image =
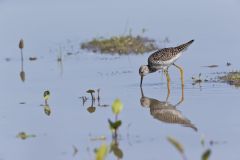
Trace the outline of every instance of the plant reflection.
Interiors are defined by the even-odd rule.
[[[48,103],[48,100],[50,96],[50,92],[51,91],[47,90],[45,91],[44,92],[43,97],[45,101],[45,104],[43,105],[44,111],[44,113],[48,116],[52,115],[51,114],[51,109]]]
[[[94,113],[96,111],[96,107],[94,106],[95,104],[96,99],[97,101],[97,106],[100,107],[107,107],[110,105],[104,104],[102,105],[100,102],[100,89],[98,89],[95,91],[94,89],[90,89],[85,92],[88,93],[91,95],[91,98],[84,96],[79,97],[82,101],[82,105],[84,106],[87,101],[91,99],[91,104],[87,109],[88,112],[90,113]],[[95,94],[97,90],[97,99],[94,94],[94,92]]]
[[[115,117],[115,120],[113,121],[110,119],[108,119],[109,127],[112,134],[112,140],[110,144],[108,145],[107,145],[104,143],[98,148],[94,151],[96,151],[96,160],[104,160],[108,153],[113,153],[114,155],[118,160],[123,158],[123,152],[121,148],[119,146],[119,139],[118,132],[120,127],[122,123],[122,121],[118,119],[118,117],[121,112],[123,108],[123,105],[119,98],[117,99],[113,102],[112,107],[112,111]],[[105,136],[104,139],[105,141]]]
[[[92,106],[94,105],[94,100],[92,98],[91,106],[88,107],[87,110],[89,113],[94,113],[96,111],[96,107]]]
[[[182,126],[189,127],[196,131],[197,131],[197,129],[195,125],[191,123],[191,121],[182,115],[181,111],[177,110],[177,108],[176,107],[182,103],[184,99],[182,94],[181,100],[176,104],[174,105],[170,104],[167,100],[168,100],[168,95],[165,101],[160,101],[156,99],[151,98],[144,96],[144,93],[142,87],[141,89],[141,96],[140,100],[141,106],[150,108],[150,114],[156,119],[163,122],[168,123],[177,124],[181,124]]]
[[[45,104],[44,107],[44,113],[48,116],[52,115],[51,114],[51,109],[49,105],[47,104]]]
[[[19,47],[21,55],[21,65],[20,78],[22,81],[23,83],[25,81],[25,77],[24,66],[24,61],[23,54],[24,42],[22,38],[19,43]]]

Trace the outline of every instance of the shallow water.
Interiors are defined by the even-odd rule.
[[[240,131],[239,124],[239,90],[226,84],[218,83],[205,83],[193,86],[191,77],[202,73],[202,77],[215,78],[214,72],[230,71],[238,68],[240,32],[240,21],[236,21],[240,15],[240,2],[235,0],[227,1],[204,1],[194,2],[190,1],[176,2],[171,0],[167,2],[159,1],[146,1],[136,2],[120,1],[116,2],[108,1],[51,1],[32,2],[27,0],[20,2],[2,0],[0,4],[0,18],[1,22],[0,39],[0,74],[1,97],[0,108],[0,159],[94,159],[94,149],[98,147],[103,143],[110,144],[112,139],[107,120],[114,117],[110,107],[98,107],[96,102],[96,111],[91,114],[86,109],[92,104],[89,99],[83,107],[81,96],[91,97],[85,92],[91,88],[95,89],[100,88],[101,104],[111,105],[116,98],[120,98],[124,105],[124,109],[118,117],[123,123],[119,130],[119,147],[123,150],[124,159],[177,159],[181,156],[167,140],[166,136],[173,136],[183,144],[188,159],[198,159],[207,148],[211,148],[212,152],[211,159],[227,159],[238,160],[240,156],[238,152],[240,145],[238,136]],[[161,47],[176,45],[194,38],[195,42],[177,62],[185,71],[184,101],[177,108],[183,116],[190,120],[196,127],[198,131],[176,124],[169,124],[154,118],[154,114],[149,107],[142,107],[140,101],[142,97],[139,85],[140,78],[138,74],[139,65],[146,63],[149,52],[143,55],[115,56],[95,54],[80,50],[80,42],[99,36],[107,36],[126,33],[128,28],[132,28],[133,33],[140,33],[142,28],[148,29],[146,35],[159,41],[169,36],[170,43],[160,43]],[[156,73],[145,77],[143,84],[144,96],[164,102],[167,95],[166,80],[162,73]],[[171,82],[171,93],[167,104],[177,104],[181,98],[181,85],[179,71],[172,66],[170,70]],[[23,69],[25,73],[25,82],[20,79],[21,65],[20,52],[18,48],[18,40],[23,37],[25,41]],[[50,90],[51,96],[48,103],[51,109],[50,117],[45,114],[43,106],[44,102],[43,95],[44,90]],[[36,135],[36,137],[23,140],[16,138],[17,134],[22,131]],[[203,134],[207,142],[216,140],[216,145],[202,147],[200,143]],[[106,135],[106,142],[94,141],[90,139]],[[62,64],[56,61],[61,51],[63,55]],[[217,68],[201,67],[212,64],[219,64]],[[37,56],[37,61],[28,61],[29,56]],[[78,147],[78,153],[73,157],[73,146]],[[111,153],[106,159],[116,159]],[[233,63],[230,67],[225,66],[227,62]],[[11,61],[6,61],[7,57]]]

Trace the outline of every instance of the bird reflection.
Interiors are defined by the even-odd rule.
[[[142,87],[141,89],[141,96],[140,100],[141,106],[150,108],[150,114],[156,119],[163,122],[168,123],[175,124],[179,124],[185,127],[189,127],[196,131],[197,131],[197,129],[195,125],[191,123],[191,121],[182,115],[181,111],[177,110],[177,108],[176,107],[182,103],[184,99],[182,94],[181,100],[176,104],[175,105],[171,104],[167,101],[168,97],[168,95],[165,101],[160,101],[156,99],[151,98],[144,96],[144,93]]]

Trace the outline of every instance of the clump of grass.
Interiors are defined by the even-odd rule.
[[[122,54],[131,54],[129,53],[141,54],[143,53],[152,51],[157,49],[157,46],[154,40],[147,38],[148,37],[138,36],[127,35],[125,36],[112,36],[114,37],[103,39],[105,38],[100,38],[98,39],[96,38],[88,42],[82,43],[81,46],[82,49],[86,49],[94,52],[107,53],[111,53],[111,54],[115,53]]]
[[[221,76],[218,78],[224,82],[227,82],[228,84],[233,85],[236,87],[240,87],[240,71],[233,71],[235,72],[230,72],[223,76]]]

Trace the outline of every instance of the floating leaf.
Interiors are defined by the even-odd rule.
[[[45,90],[43,96],[45,100],[48,100],[50,96],[50,91],[46,90],[46,92]]]
[[[24,42],[22,38],[19,43],[19,48],[22,49],[24,48]]]
[[[36,135],[29,135],[24,132],[21,132],[17,134],[17,138],[19,138],[23,140],[24,140],[31,137],[36,137]]]
[[[109,118],[108,121],[111,129],[117,130],[121,125],[122,124],[121,120],[117,120],[116,122],[112,122]]]
[[[50,116],[51,112],[51,110],[49,106],[47,105],[45,105],[44,108],[44,113],[49,116]]]
[[[102,144],[100,147],[100,148],[97,149],[96,154],[96,160],[104,160],[107,154],[107,145],[106,144]]]
[[[117,115],[122,111],[123,107],[123,105],[121,101],[119,100],[121,99],[117,99],[113,102],[112,107],[112,112]]]
[[[181,143],[176,140],[175,138],[171,137],[167,137],[167,139],[178,151],[182,154],[184,154],[184,149]]]
[[[202,156],[202,160],[208,160],[210,155],[211,155],[211,150],[209,149],[205,151]]]

